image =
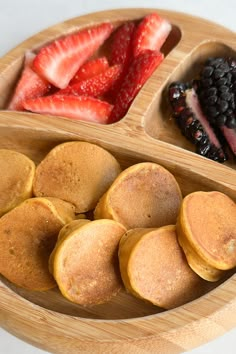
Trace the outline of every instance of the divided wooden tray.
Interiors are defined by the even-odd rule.
[[[234,33],[218,25],[202,19],[175,12],[153,9],[127,9],[101,12],[72,19],[48,29],[27,40],[0,59],[0,148],[14,149],[24,153],[38,163],[52,147],[61,142],[72,140],[83,140],[96,143],[107,149],[117,157],[124,168],[132,164],[143,161],[154,161],[166,167],[176,176],[184,195],[196,190],[218,190],[224,192],[236,201],[236,162],[232,160],[223,165],[209,160],[195,154],[192,147],[180,133],[170,118],[170,111],[166,98],[166,88],[170,82],[180,79],[187,79],[195,74],[206,57],[218,55],[235,55],[236,37]],[[83,122],[74,122],[69,119],[28,113],[19,113],[3,110],[20,72],[26,49],[35,50],[51,40],[64,34],[108,20],[113,22],[117,26],[126,20],[139,19],[154,10],[171,22],[173,29],[164,49],[166,56],[164,61],[147,82],[135,99],[127,114],[120,122],[107,126]],[[233,271],[223,282],[209,286],[209,292],[197,300],[167,312],[138,300],[123,291],[109,303],[89,308],[83,308],[64,299],[56,289],[46,292],[30,292],[16,287],[0,277],[0,322],[3,328],[26,341],[50,352],[65,353],[179,353],[197,346],[218,336],[236,325],[236,275]],[[105,45],[101,51],[107,51]]]

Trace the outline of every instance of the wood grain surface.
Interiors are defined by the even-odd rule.
[[[165,97],[166,89],[169,83],[175,80],[184,80],[197,73],[202,62],[207,56],[222,55],[235,55],[236,41],[235,33],[208,21],[174,12],[152,9],[121,10],[101,12],[72,19],[48,29],[29,39],[0,59],[0,148],[13,149],[24,153],[38,163],[52,147],[64,141],[81,140],[92,142],[104,147],[117,157],[123,168],[142,161],[153,161],[162,165],[171,171],[177,179],[184,195],[196,190],[218,190],[224,192],[236,201],[236,163],[232,160],[222,165],[204,158],[195,154],[191,145],[181,136],[170,116],[170,111]],[[65,118],[21,112],[12,112],[4,109],[21,70],[25,50],[36,50],[46,43],[64,34],[108,20],[113,22],[117,26],[128,19],[138,19],[153,11],[157,11],[172,23],[172,31],[164,50],[167,57],[147,82],[135,99],[127,114],[120,122],[107,126],[90,123],[73,121]],[[62,297],[57,289],[46,292],[31,292],[15,287],[4,279],[0,278],[0,324],[9,332],[34,345],[54,353],[136,353],[179,353],[204,343],[222,334],[236,325],[236,275],[232,271],[221,283],[209,284],[209,290],[205,295],[190,303],[170,311],[166,311],[137,299],[123,291],[107,304],[86,308],[71,303]],[[105,53],[107,49],[105,45],[98,54]]]

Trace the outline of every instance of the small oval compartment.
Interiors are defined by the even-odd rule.
[[[154,138],[190,151],[195,152],[195,146],[182,135],[180,130],[177,125],[175,120],[172,115],[173,114],[168,97],[168,88],[171,83],[176,81],[187,82],[192,80],[198,77],[201,68],[206,60],[211,57],[232,57],[236,58],[236,52],[230,47],[224,44],[212,41],[207,41],[202,43],[197,47],[181,62],[179,64],[168,78],[161,88],[159,88],[159,94],[157,98],[145,120],[145,129],[146,133]],[[224,164],[236,169],[236,165],[231,153],[228,153],[229,160]]]

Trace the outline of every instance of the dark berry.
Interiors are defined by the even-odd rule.
[[[229,106],[228,102],[224,100],[218,99],[217,102],[217,107],[219,112],[222,113],[226,112]]]
[[[207,110],[207,114],[208,113],[210,117],[215,118],[219,113],[219,112],[216,106],[215,105],[213,106],[208,106]]]
[[[231,129],[236,128],[236,119],[232,117],[233,118],[228,118],[226,122],[226,126]]]
[[[227,118],[225,115],[221,114],[217,116],[215,120],[217,126],[219,127],[225,125]]]
[[[211,66],[206,66],[203,70],[202,74],[205,78],[209,78],[212,74],[214,72],[214,68]]]
[[[218,91],[222,93],[223,92],[228,92],[230,90],[229,86],[224,85],[220,85],[222,86],[219,86],[218,90],[220,90]]]
[[[173,83],[169,88],[169,93],[170,103],[173,110],[173,114],[180,129],[183,135],[195,145],[196,145],[196,152],[201,155],[219,162],[224,162],[226,159],[226,155],[223,151],[219,142],[213,130],[209,125],[206,118],[201,110],[199,101],[196,92],[193,88],[188,88],[186,92],[180,91],[179,87],[179,83]],[[194,86],[198,89],[199,85],[198,81],[194,81]],[[209,98],[214,101],[218,98],[217,97],[215,98]],[[179,94],[175,95],[175,90],[177,90]],[[190,87],[186,85],[185,87]],[[217,115],[219,114],[217,111]]]
[[[207,79],[202,79],[202,86],[206,88],[208,88],[212,85],[213,81],[211,78],[205,78]]]
[[[207,89],[205,93],[207,97],[208,96],[209,97],[210,96],[217,95],[217,88],[216,87],[212,87],[208,89]]]
[[[219,65],[219,69],[225,73],[228,73],[230,71],[230,67],[228,63],[225,61],[223,63]]]
[[[232,92],[231,94],[228,90],[228,92],[222,92],[220,95],[220,99],[227,101],[230,101],[232,97]]]
[[[214,72],[214,78],[217,79],[218,79],[224,76],[224,71],[220,70],[221,69],[216,69]]]
[[[225,77],[223,77],[217,80],[216,81],[216,86],[218,87],[223,85],[227,85],[228,81],[229,80]]]
[[[210,95],[207,99],[207,103],[210,105],[214,105],[217,101],[217,96],[215,95],[211,96]]]

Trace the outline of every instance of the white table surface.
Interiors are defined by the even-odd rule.
[[[98,0],[0,0],[0,57],[24,40],[42,30],[61,21],[84,14],[107,9],[134,7],[161,8],[183,12],[205,18],[225,26],[234,31],[236,30],[235,11],[236,9],[235,0],[167,0],[163,1],[159,0],[116,0],[118,1]],[[189,352],[189,354],[236,354],[236,328],[221,337]],[[10,334],[0,328],[0,354],[42,354],[46,352],[36,348],[14,337]]]

